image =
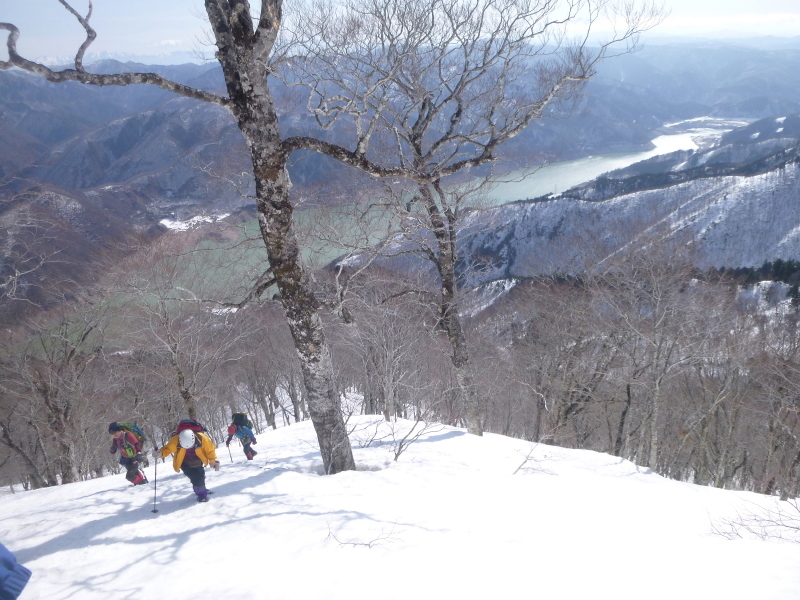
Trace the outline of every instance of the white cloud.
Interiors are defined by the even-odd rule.
[[[170,47],[175,47],[183,45],[183,40],[168,39],[170,40],[164,40],[156,44],[156,46],[161,47],[167,46]]]
[[[656,33],[696,34],[719,31],[728,31],[745,33],[751,36],[772,35],[797,35],[800,30],[800,13],[775,13],[708,14],[676,13],[670,14],[657,29]]]

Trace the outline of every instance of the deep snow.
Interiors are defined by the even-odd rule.
[[[360,417],[351,436],[359,470],[331,476],[318,475],[321,463],[310,421],[260,434],[256,461],[246,462],[240,448],[220,448],[221,472],[207,471],[208,486],[216,492],[207,504],[196,504],[187,479],[171,470],[171,462],[158,464],[158,513],[153,514],[153,465],[148,470],[151,485],[132,488],[122,474],[85,482],[0,497],[0,538],[34,574],[21,600],[164,599],[214,598],[267,599],[552,598],[797,600],[800,596],[800,543],[762,539],[746,533],[730,540],[713,532],[728,529],[723,520],[792,506],[773,497],[720,490],[669,480],[611,455],[545,446],[489,434],[479,438],[452,427],[435,427],[394,461],[390,427],[373,417]],[[385,438],[366,445],[377,430]]]

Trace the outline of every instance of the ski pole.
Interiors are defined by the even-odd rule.
[[[229,454],[230,458],[232,464],[233,463],[231,450],[230,449],[229,445],[227,446],[229,450]]]
[[[157,468],[158,460],[156,457],[154,468],[154,501],[152,513],[157,513],[159,512],[156,507],[157,485]]]

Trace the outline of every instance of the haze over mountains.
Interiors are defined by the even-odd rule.
[[[602,224],[610,218],[622,233],[613,233],[614,227],[601,225],[608,251],[627,243],[635,222],[646,230],[670,216],[676,229],[703,239],[704,264],[734,266],[796,255],[797,247],[792,231],[800,222],[793,205],[795,161],[791,150],[800,138],[795,114],[800,112],[800,49],[792,44],[774,45],[719,42],[649,45],[638,53],[606,61],[589,85],[582,103],[568,114],[538,121],[503,149],[509,164],[519,166],[612,152],[646,150],[667,123],[709,116],[760,122],[726,136],[714,150],[668,157],[617,173],[593,187],[583,187],[547,204],[507,206],[490,218],[498,226],[492,235],[503,243],[473,236],[469,249],[491,257],[492,268],[485,277],[517,276],[568,268],[572,258],[551,244],[576,238],[570,223],[584,224],[589,212]],[[6,247],[12,247],[27,222],[22,213],[57,223],[64,248],[99,248],[133,232],[160,233],[159,220],[168,217],[182,219],[205,213],[220,214],[251,205],[247,154],[234,120],[225,109],[174,96],[150,85],[100,89],[75,83],[49,84],[40,77],[16,70],[0,72],[0,175],[4,184],[0,215]],[[153,70],[185,84],[209,90],[222,90],[223,82],[217,63],[150,66],[106,60],[89,67],[98,72]],[[348,178],[347,170],[314,155],[298,158],[290,172],[298,192],[308,185]],[[306,132],[313,126],[300,101],[285,94],[282,103],[284,131],[289,134]],[[770,232],[749,228],[750,236],[738,237],[740,219],[767,227],[779,222],[780,227]],[[613,203],[585,205],[577,201],[613,199]],[[753,213],[773,215],[771,219],[757,219]],[[633,182],[619,183],[627,176],[640,177]]]

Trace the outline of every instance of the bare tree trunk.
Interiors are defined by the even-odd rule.
[[[377,381],[378,377],[376,363],[377,359],[375,355],[376,353],[373,345],[368,344],[364,361],[365,367],[364,412],[369,415],[378,414],[380,406]]]
[[[267,58],[281,23],[281,2],[263,2],[258,36],[254,35],[252,21],[248,16],[241,18],[230,9],[212,0],[206,0],[206,9],[217,40],[217,57],[222,67],[233,112],[250,151],[255,179],[259,226],[303,373],[309,411],[318,437],[325,472],[329,474],[356,469],[340,406],[329,347],[326,341],[319,312],[320,305],[311,288],[310,279],[301,261],[293,220],[293,206],[289,197],[291,185],[286,167],[289,155],[283,146],[277,115],[268,84]]]
[[[274,430],[277,428],[276,422],[275,409],[280,406],[276,395],[276,391],[273,383],[267,384],[267,399],[259,395],[259,401],[264,412],[267,418],[267,425]]]
[[[650,418],[650,443],[648,467],[654,471],[657,469],[659,450],[659,443],[658,424],[660,416],[661,402],[661,398],[660,381],[657,381],[652,393],[652,410]]]
[[[457,296],[458,292],[456,270],[456,215],[448,211],[443,215],[433,198],[429,187],[420,185],[420,190],[425,200],[434,235],[437,241],[439,254],[434,261],[441,279],[440,314],[442,326],[446,333],[451,346],[451,359],[454,369],[457,383],[463,399],[468,432],[479,436],[483,434],[482,411],[474,381],[466,337],[459,312]]]
[[[2,443],[15,452],[21,458],[28,469],[28,475],[31,479],[33,489],[43,488],[53,484],[48,482],[47,477],[39,471],[35,461],[26,451],[11,438],[9,428],[4,424],[0,426],[0,436],[2,436]]]
[[[738,409],[734,409],[728,419],[728,425],[726,429],[725,434],[719,441],[720,451],[715,470],[713,485],[716,487],[724,487],[733,474],[730,463],[733,446],[732,442],[738,420]],[[722,409],[718,407],[717,412],[718,415],[722,413]]]
[[[289,378],[288,389],[287,391],[289,395],[292,404],[295,421],[296,423],[306,419],[307,415],[303,397],[300,390],[298,388],[293,371]]]
[[[188,418],[195,420],[198,420],[198,415],[197,406],[194,397],[186,384],[186,380],[182,370],[177,361],[177,353],[173,353],[171,357],[172,365],[176,372],[178,386],[179,392],[187,412]]]
[[[70,408],[68,403],[64,406],[60,406],[56,398],[52,397],[50,387],[41,379],[39,390],[44,403],[49,430],[55,438],[57,451],[54,465],[61,478],[61,484],[71,483],[78,480],[74,448],[71,443],[70,430],[68,424]]]
[[[295,236],[292,216],[293,208],[288,198],[290,184],[285,167],[285,157],[259,151],[252,146],[257,185],[259,224],[280,293],[282,303],[299,358],[304,380],[309,411],[319,440],[325,472],[331,474],[346,470],[354,470],[355,466],[340,407],[340,401],[334,379],[330,353],[319,314],[319,302],[310,288],[309,278],[300,261],[299,247]],[[262,155],[263,163],[259,165],[258,154]],[[277,116],[273,124],[277,128]],[[262,174],[275,179],[267,179]]]
[[[622,456],[622,451],[625,439],[624,434],[627,415],[630,409],[632,402],[632,392],[630,383],[626,383],[626,402],[621,413],[614,447],[614,454],[617,456]]]

